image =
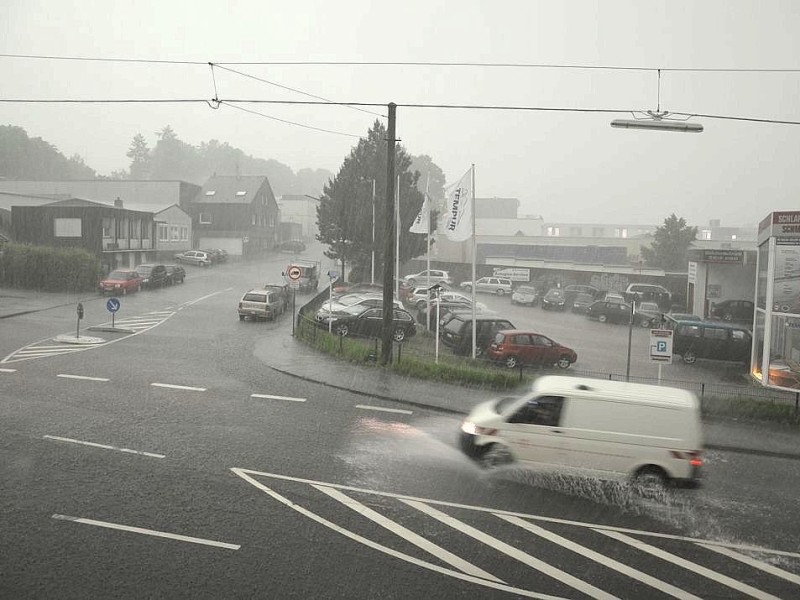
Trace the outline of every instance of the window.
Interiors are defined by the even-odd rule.
[[[557,227],[548,226],[547,229],[547,235],[550,236],[559,236],[560,234],[560,229],[561,228]]]
[[[102,220],[102,236],[105,238],[109,238],[113,237],[114,229],[114,218],[104,217]]]
[[[169,241],[168,229],[168,225],[163,223],[158,223],[158,240],[162,242]]]
[[[179,226],[175,225],[170,226],[171,234],[171,241],[179,241],[180,237],[179,230]]]
[[[531,400],[512,417],[509,422],[553,427],[558,425],[564,398],[557,396],[543,396]]]
[[[705,329],[704,336],[705,339],[726,340],[728,336],[726,329],[718,328],[714,328],[710,327]]]
[[[206,191],[205,195],[208,197],[212,197],[214,196],[216,192],[213,190],[208,190],[210,191]]]
[[[604,237],[605,233],[604,228],[600,227],[594,227],[592,230],[592,236],[595,237]]]
[[[709,229],[704,229],[701,231],[701,235],[700,239],[705,240],[711,240],[712,238],[712,231]]]
[[[82,220],[79,218],[56,218],[54,221],[54,237],[82,237]]]
[[[247,192],[245,191],[237,191],[235,195],[238,197],[242,197],[246,196]]]
[[[141,238],[144,240],[149,240],[152,225],[150,221],[142,220],[141,225]]]
[[[203,212],[199,213],[199,223],[202,224],[211,224],[212,222],[210,213],[201,213]]]
[[[184,241],[188,241],[188,227],[186,226],[181,226],[181,240]]]
[[[253,214],[251,220],[251,224],[255,226],[257,223],[257,218],[256,214]]]
[[[701,326],[693,325],[683,325],[678,328],[678,334],[684,336],[697,338],[701,337],[702,331]]]
[[[732,334],[732,339],[735,341],[739,341],[739,342],[748,340],[747,339],[747,335],[745,331],[739,330],[734,330],[730,333]]]

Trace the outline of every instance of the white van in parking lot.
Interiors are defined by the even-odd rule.
[[[530,393],[520,397],[510,397],[483,403],[474,408],[462,425],[460,442],[463,452],[487,466],[515,462],[541,470],[562,472],[605,479],[630,479],[648,488],[672,483],[693,486],[698,485],[702,466],[702,437],[699,404],[693,393],[674,388],[560,376],[547,376],[537,379]]]

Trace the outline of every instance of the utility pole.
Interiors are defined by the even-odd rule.
[[[391,362],[392,353],[394,272],[395,248],[395,212],[394,208],[395,188],[396,119],[396,103],[388,103],[388,125],[387,134],[388,138],[387,161],[386,208],[385,214],[383,298],[383,317],[381,341],[382,341],[380,364],[385,366]]]

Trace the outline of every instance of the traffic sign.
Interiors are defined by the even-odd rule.
[[[666,329],[652,329],[650,332],[649,355],[650,362],[672,364],[673,352],[673,331]]]
[[[302,274],[302,270],[299,266],[291,265],[287,270],[287,275],[291,281],[297,281],[301,278]]]
[[[107,310],[112,313],[117,312],[121,306],[121,301],[117,298],[113,297],[109,298],[106,304]]]

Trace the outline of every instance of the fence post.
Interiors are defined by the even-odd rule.
[[[701,400],[705,399],[704,398],[705,384],[704,382],[702,383],[701,384]]]
[[[612,379],[612,373],[609,373],[608,376],[608,380],[611,381]]]
[[[402,349],[403,344],[399,342],[397,344],[397,361],[398,365],[401,361],[401,357]]]
[[[523,378],[523,366],[521,360],[519,363],[519,381],[522,382]]]
[[[798,416],[798,412],[800,408],[800,392],[796,392],[795,395],[795,420],[797,420]]]

